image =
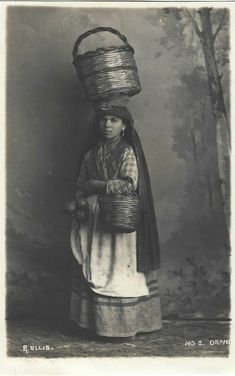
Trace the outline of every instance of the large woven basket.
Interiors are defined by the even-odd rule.
[[[140,209],[140,201],[138,196],[134,194],[132,195],[123,195],[104,195],[99,198],[100,214],[106,231],[111,232],[121,232],[128,233],[136,231],[139,217]]]
[[[134,50],[127,41],[127,38],[118,31],[110,27],[97,27],[97,28],[90,30],[79,36],[75,43],[73,51],[73,63],[76,69],[79,78],[85,90],[87,96],[92,100],[96,100],[117,94],[132,96],[140,92],[141,88],[136,65],[134,58]],[[89,51],[83,54],[78,54],[78,48],[83,39],[93,34],[104,31],[108,31],[118,36],[124,43],[124,45],[116,47],[108,47],[100,48],[94,51]]]

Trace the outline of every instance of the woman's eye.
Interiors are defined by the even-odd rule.
[[[114,122],[118,122],[118,119],[116,118],[112,118],[111,121]]]

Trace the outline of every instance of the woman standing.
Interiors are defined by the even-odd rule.
[[[133,120],[126,107],[113,107],[98,111],[96,118],[96,130],[99,136],[96,143],[86,154],[82,162],[76,188],[76,202],[82,206],[87,206],[87,217],[85,221],[73,220],[71,235],[71,245],[75,260],[72,288],[70,318],[75,321],[79,327],[89,329],[101,336],[112,337],[133,337],[139,332],[147,332],[157,330],[162,327],[157,271],[160,262],[158,236],[148,170],[139,138],[133,126]],[[136,233],[112,233],[105,231],[99,212],[98,196],[105,194],[127,194],[137,192],[141,201],[141,212]]]

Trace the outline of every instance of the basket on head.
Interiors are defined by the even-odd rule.
[[[100,214],[106,231],[111,232],[121,232],[128,233],[136,231],[140,212],[140,200],[137,194],[127,195],[120,195],[105,195],[100,197],[99,200]]]
[[[95,101],[101,98],[105,98],[118,93],[125,96],[132,96],[139,93],[141,89],[138,73],[134,57],[134,49],[127,43],[127,38],[118,31],[110,27],[98,27],[84,33],[76,40],[73,51],[73,63],[76,69],[79,78],[83,85],[88,98]],[[104,31],[108,31],[118,36],[124,43],[124,45],[116,47],[105,47],[97,49],[94,51],[89,51],[83,54],[78,55],[78,48],[83,39],[93,34]]]

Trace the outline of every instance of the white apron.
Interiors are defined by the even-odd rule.
[[[73,220],[71,232],[71,243],[72,251],[77,261],[82,267],[84,276],[92,290],[99,294],[116,297],[137,297],[144,296],[149,294],[148,288],[145,279],[144,273],[137,272],[136,247],[136,232],[130,233],[109,233],[104,231],[101,220],[99,216],[99,212],[98,195],[93,195],[88,198],[89,210],[89,217],[87,221],[79,225]]]

